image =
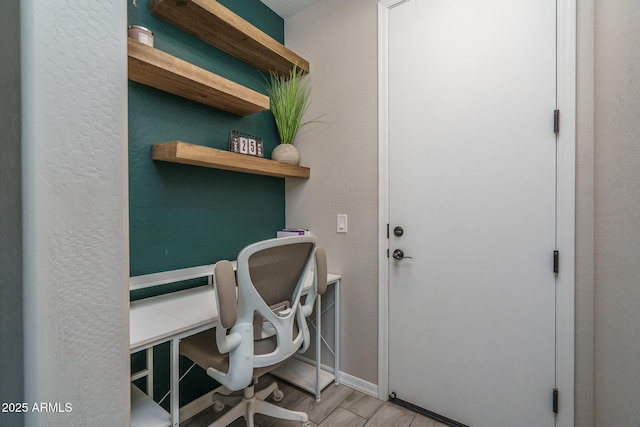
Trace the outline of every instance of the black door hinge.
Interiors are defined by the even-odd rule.
[[[554,110],[554,133],[557,134],[559,133],[559,118],[560,114],[559,110]]]
[[[558,412],[558,390],[559,389],[555,388],[553,390],[553,400],[552,405],[553,411],[556,415]]]
[[[553,253],[553,273],[558,274],[559,272],[559,252],[558,250],[554,250]]]

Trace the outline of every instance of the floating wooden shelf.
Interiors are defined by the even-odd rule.
[[[143,44],[128,37],[128,75],[129,79],[173,94],[241,116],[268,110],[270,106],[269,98],[264,95],[166,53]]]
[[[151,12],[208,43],[220,49],[265,72],[274,72],[281,75],[288,75],[290,71],[296,65],[305,72],[309,72],[309,62],[299,56],[254,26],[214,0],[152,0],[150,4]]]
[[[172,141],[153,145],[152,152],[152,158],[156,160],[212,168],[221,169],[245,173],[285,178],[310,178],[310,168],[290,165],[272,160],[220,150],[204,146],[196,145],[180,141]]]

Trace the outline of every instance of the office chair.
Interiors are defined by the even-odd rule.
[[[243,415],[248,427],[254,427],[253,416],[257,413],[288,420],[300,421],[302,426],[309,426],[307,413],[288,410],[263,400],[272,393],[277,401],[283,397],[275,381],[259,393],[254,390],[258,377],[279,366],[296,353],[306,352],[310,339],[306,319],[312,312],[316,296],[324,294],[327,284],[326,255],[321,248],[316,248],[316,241],[314,236],[295,236],[257,242],[246,247],[239,253],[237,261],[237,286],[232,264],[228,261],[219,261],[214,268],[214,283],[219,319],[217,328],[182,339],[179,352],[206,370],[209,375],[222,385],[214,391],[214,400],[222,400],[234,391],[244,390],[242,401],[212,423],[209,427],[224,427]],[[312,289],[301,304],[301,295],[304,279],[315,259],[315,265]]]

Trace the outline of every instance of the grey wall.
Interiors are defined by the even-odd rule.
[[[342,273],[341,371],[370,383],[377,383],[377,294],[378,290],[377,269],[377,213],[378,209],[377,134],[377,2],[373,0],[324,0],[285,21],[285,38],[287,46],[309,60],[311,69],[312,101],[308,117],[313,118],[321,115],[324,123],[303,131],[296,143],[301,155],[301,164],[311,167],[311,178],[304,182],[288,180],[286,184],[286,226],[310,228],[327,250],[329,271]],[[348,214],[348,234],[336,234],[336,214]]]
[[[0,0],[0,51],[3,55],[0,76],[0,144],[0,341],[2,348],[0,352],[0,402],[20,402],[24,401],[23,366],[23,349],[22,292],[22,261],[20,151],[21,147],[20,140],[20,55],[19,0]],[[0,425],[23,426],[23,417],[19,414],[0,413]]]
[[[129,424],[128,261],[127,123],[126,2],[106,2],[94,0],[80,2],[23,0],[20,21],[21,32],[23,241],[24,347],[25,403],[43,402],[62,405],[63,412],[28,412],[26,419],[27,426],[124,426]]]
[[[595,138],[594,167],[594,302],[594,426],[640,426],[640,315],[640,3],[635,0],[595,0],[595,22],[594,134]]]
[[[593,335],[594,239],[594,54],[594,0],[577,0],[577,58],[576,153],[576,207],[575,326],[575,404],[574,413],[576,426],[593,427],[593,365],[594,343]]]

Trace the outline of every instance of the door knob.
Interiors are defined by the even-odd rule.
[[[396,226],[393,231],[394,235],[399,237],[403,235],[404,234],[404,230],[403,229],[401,226]]]
[[[397,260],[408,259],[412,259],[412,257],[406,256],[404,254],[403,250],[399,249],[395,249],[392,254],[392,257]]]

